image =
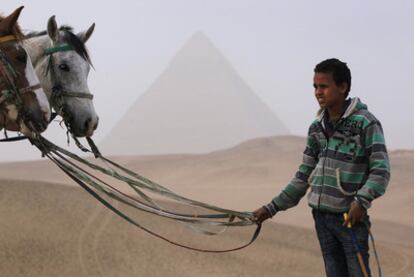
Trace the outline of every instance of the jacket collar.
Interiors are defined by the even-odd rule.
[[[351,102],[344,113],[341,118],[345,118],[348,117],[354,113],[357,109],[358,104],[360,101],[360,99],[358,97],[350,98]],[[320,122],[323,122],[323,118],[324,118],[326,113],[327,113],[326,109],[319,109],[319,111],[317,113],[316,120]]]

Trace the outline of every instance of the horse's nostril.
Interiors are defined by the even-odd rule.
[[[99,121],[96,121],[93,127],[93,130],[96,130],[98,126]]]
[[[85,128],[83,129],[87,131],[89,129],[90,121],[91,123],[91,118],[88,118],[85,122],[83,127]]]

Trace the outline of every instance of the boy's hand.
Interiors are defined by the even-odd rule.
[[[345,221],[343,225],[343,226],[347,226],[350,222],[353,225],[355,225],[361,222],[366,214],[366,209],[360,204],[356,201],[353,201],[351,204],[350,210],[349,210],[347,219]]]
[[[262,223],[263,222],[271,217],[270,213],[268,212],[266,208],[262,207],[253,212],[253,213],[255,216],[258,223]]]

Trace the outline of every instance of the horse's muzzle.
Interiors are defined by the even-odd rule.
[[[40,112],[32,113],[28,112],[30,113],[25,113],[23,116],[23,120],[25,124],[30,130],[34,132],[41,133],[46,130],[49,123],[50,118],[49,113]]]

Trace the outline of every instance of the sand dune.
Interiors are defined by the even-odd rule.
[[[304,200],[297,208],[278,214],[273,221],[265,224],[263,233],[255,244],[244,250],[230,254],[216,255],[194,253],[171,246],[134,228],[105,209],[85,192],[78,188],[49,162],[45,160],[35,162],[3,163],[0,167],[0,175],[1,247],[0,268],[5,269],[4,276],[205,276],[322,276],[323,267],[309,209]],[[233,148],[202,155],[182,155],[127,157],[113,157],[119,162],[136,171],[157,181],[181,194],[203,201],[238,210],[252,210],[265,203],[286,184],[294,173],[300,160],[304,139],[297,137],[273,137],[248,141]],[[395,151],[390,154],[393,168],[391,184],[385,196],[377,200],[370,212],[383,266],[384,276],[411,276],[414,271],[414,223],[412,219],[414,190],[413,184],[414,151]],[[242,243],[247,240],[252,230],[234,230],[226,235],[207,240],[186,229],[147,215],[137,214],[138,218],[146,225],[166,233],[170,237],[196,245],[202,242],[210,246],[223,246]]]

